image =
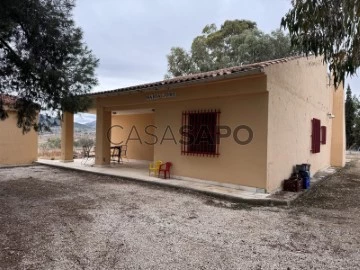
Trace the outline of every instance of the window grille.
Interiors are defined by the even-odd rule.
[[[186,111],[182,113],[182,148],[181,152],[186,155],[205,156],[219,156],[219,128],[220,110],[200,110],[198,111]]]

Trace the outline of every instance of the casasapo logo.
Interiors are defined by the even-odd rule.
[[[127,144],[131,141],[136,141],[140,144],[145,144],[150,145],[161,144],[167,141],[176,144],[197,144],[205,142],[211,144],[219,144],[221,140],[228,139],[234,140],[238,145],[247,145],[251,143],[254,137],[254,132],[248,125],[240,125],[233,128],[226,126],[216,126],[216,132],[212,132],[209,127],[205,125],[199,127],[195,130],[190,126],[181,126],[180,129],[175,129],[168,125],[164,128],[161,129],[154,125],[149,125],[140,128],[135,125],[125,129],[122,125],[115,125],[110,127],[107,133],[107,139],[114,145],[120,145]],[[181,135],[176,137],[175,134]],[[117,137],[112,135],[117,134]]]

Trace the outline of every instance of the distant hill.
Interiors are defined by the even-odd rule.
[[[47,123],[49,125],[53,132],[57,133],[58,129],[60,129],[60,119],[59,119],[55,117],[48,117],[48,119],[45,115],[41,114],[40,113],[39,119],[39,123],[41,124],[45,124]],[[92,121],[94,122],[91,122],[83,124],[75,122],[74,123],[74,127],[75,131],[81,131],[79,132],[86,131],[94,131],[96,126],[96,121]]]
[[[96,128],[96,120],[94,121],[88,122],[83,125],[85,125],[89,127]]]
[[[91,131],[89,130],[93,130],[96,128],[86,125],[88,124],[82,124],[75,122],[74,123],[74,129],[77,130],[87,130]]]

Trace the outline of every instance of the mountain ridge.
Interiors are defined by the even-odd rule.
[[[39,123],[42,124],[47,124],[51,127],[49,128],[60,128],[61,122],[60,124],[60,119],[56,117],[47,116],[43,114],[40,114],[39,117]],[[83,123],[74,122],[74,127],[75,129],[88,130],[94,130],[96,126],[96,121],[92,121],[87,123],[81,124]]]

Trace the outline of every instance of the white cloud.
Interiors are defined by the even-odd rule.
[[[257,22],[259,28],[266,32],[279,28],[281,19],[290,7],[290,0],[255,0],[251,1],[245,0],[181,0],[136,0],[109,0],[105,1],[93,0],[78,0],[74,15],[76,23],[83,29],[85,41],[100,60],[100,66],[97,71],[100,83],[94,90],[99,91],[112,89],[149,82],[161,80],[167,71],[166,55],[170,52],[170,47],[179,46],[189,49],[193,38],[201,33],[204,26],[211,23],[221,24],[228,19],[248,19]],[[360,94],[360,80],[358,78],[348,80],[356,94]]]
[[[91,122],[96,120],[96,115],[92,114],[84,113],[78,113],[80,114],[75,114],[74,116],[74,120],[75,122],[83,124]]]

